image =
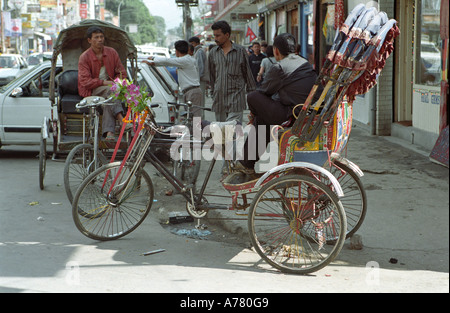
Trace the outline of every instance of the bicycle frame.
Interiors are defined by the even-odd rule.
[[[163,175],[172,186],[190,203],[195,207],[199,209],[229,209],[229,206],[207,205],[201,205],[200,203],[205,191],[215,163],[218,152],[216,151],[213,159],[210,165],[200,191],[200,193],[194,195],[192,191],[192,186],[186,185],[179,179],[156,157],[154,153],[149,150],[149,147],[153,139],[156,132],[161,132],[154,123],[148,120],[146,120],[139,123],[139,126],[126,154],[122,161],[121,166],[115,177],[108,191],[108,196],[116,186],[117,179],[118,179],[124,166],[128,162],[133,163],[128,178],[120,185],[120,192],[130,188],[131,177],[136,175],[143,160],[148,161],[159,173]],[[173,128],[171,127],[163,131],[167,133]],[[105,187],[108,176],[107,175],[103,184]]]
[[[86,136],[85,129],[85,120],[83,117],[83,144],[90,140],[89,139],[90,137],[93,141],[93,160],[88,166],[88,171],[90,170],[89,168],[93,163],[94,167],[94,170],[97,170],[97,163],[98,157],[99,149],[99,144],[98,140],[99,132],[99,115],[94,106],[90,106],[89,109],[89,132],[88,136]]]

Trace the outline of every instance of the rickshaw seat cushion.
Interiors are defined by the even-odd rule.
[[[89,109],[88,108],[78,109],[75,107],[77,103],[79,103],[82,99],[83,101],[83,97],[76,95],[67,94],[60,98],[61,107],[61,111],[64,113],[69,114],[76,114],[89,113]]]
[[[70,94],[73,95],[78,95],[78,70],[68,70],[61,73],[58,77],[58,87],[60,95]]]
[[[81,113],[89,113],[87,108],[79,110],[75,108],[75,105],[80,102],[83,98],[78,93],[78,70],[68,70],[61,73],[58,77],[58,90],[60,101],[60,108],[61,112],[68,114]]]

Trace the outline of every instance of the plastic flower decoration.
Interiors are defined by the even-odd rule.
[[[145,88],[141,88],[126,79],[116,78],[110,89],[113,93],[114,98],[121,101],[125,101],[128,107],[131,107],[131,110],[135,113],[140,113],[147,109],[147,101],[152,100]]]

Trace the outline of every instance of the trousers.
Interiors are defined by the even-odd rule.
[[[193,105],[200,106],[204,107],[203,98],[201,88],[195,88],[190,90],[185,93],[184,98],[185,103],[189,101],[191,101]],[[192,111],[193,117],[203,117],[203,110],[199,108],[193,108]]]
[[[271,138],[271,127],[274,125],[280,125],[289,119],[293,109],[289,106],[283,105],[280,101],[274,100],[270,97],[259,91],[255,91],[247,94],[247,100],[250,112],[253,114],[254,118],[253,123],[254,127],[252,127],[244,144],[241,162],[246,168],[254,169],[256,163],[264,153]],[[258,134],[263,129],[265,129],[265,134]]]
[[[114,133],[116,124],[116,118],[119,113],[123,114],[123,110],[122,105],[120,101],[115,101],[114,105],[103,105],[102,132],[104,136],[108,132]],[[101,86],[94,89],[92,93],[93,96],[99,96],[105,98],[111,97],[112,93],[109,86]]]

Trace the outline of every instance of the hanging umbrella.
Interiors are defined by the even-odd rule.
[[[325,99],[325,104],[321,114],[323,114],[330,106],[333,103],[340,86],[345,83],[349,76],[348,74],[342,75],[342,72],[345,68],[349,56],[353,55],[358,57],[363,46],[360,42],[367,42],[366,37],[380,28],[380,24],[384,19],[384,14],[379,14],[375,8],[369,8],[367,9],[363,6],[362,10],[355,8],[360,15],[352,14],[351,20],[356,20],[346,36],[342,35],[338,36],[343,41],[340,45],[336,40],[334,47],[339,47],[338,51],[334,52],[334,59],[327,59],[335,65],[330,74],[331,77],[324,89],[319,99],[315,104],[306,121],[307,112],[304,105],[293,129],[294,133],[299,133],[301,138],[309,141],[310,137],[317,132],[314,130],[322,127],[322,120],[314,121],[314,120]],[[311,127],[314,122],[315,127]]]
[[[328,109],[324,109],[324,113],[321,121],[316,124],[316,128],[311,135],[315,139],[319,133],[321,127],[319,128],[320,122],[328,121],[333,118],[337,108],[346,95],[349,102],[353,101],[356,94],[364,94],[376,84],[377,77],[386,63],[386,60],[393,51],[394,47],[393,45],[394,39],[400,34],[397,24],[397,20],[391,19],[382,26],[376,34],[369,42],[361,58],[355,63],[351,69],[346,69],[342,74],[344,83],[339,95],[335,100],[332,106]]]
[[[327,60],[335,64],[329,74],[335,79],[330,79],[319,100],[315,104],[306,121],[306,114],[297,120],[292,131],[298,134],[303,141],[314,141],[319,134],[325,123],[333,118],[337,108],[346,94],[349,98],[349,102],[353,100],[355,95],[367,92],[376,82],[376,78],[383,67],[387,58],[393,50],[393,40],[399,33],[396,20],[388,20],[385,12],[378,12],[373,8],[358,10],[359,15],[345,37],[341,33],[338,37],[345,42],[339,43],[336,39],[334,47],[339,47],[332,53],[333,57]],[[316,115],[322,104],[323,100],[325,103],[320,114]],[[352,15],[353,20],[356,15]]]
[[[345,40],[350,30],[353,26],[357,20],[362,11],[366,9],[364,4],[359,4],[353,9],[345,21],[341,28],[337,33],[333,44],[328,53],[324,64],[320,72],[312,89],[307,98],[297,119],[298,120],[302,120],[306,115],[307,110],[312,102],[313,98],[314,98],[318,88],[322,83],[325,78],[326,81],[333,77],[328,73],[334,65],[332,61],[333,61],[335,53],[340,47],[340,46]]]

